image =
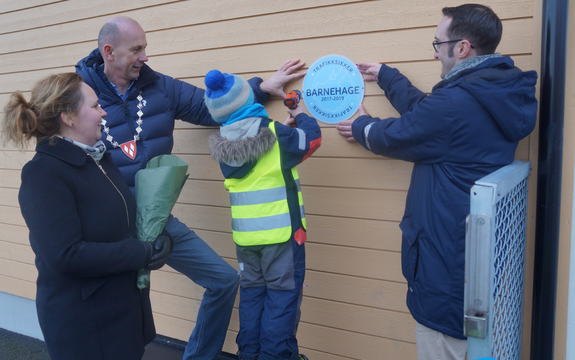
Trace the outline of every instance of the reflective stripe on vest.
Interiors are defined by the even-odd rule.
[[[233,238],[235,243],[242,246],[261,245],[280,243],[288,241],[292,234],[292,227],[287,197],[286,184],[282,172],[279,145],[277,140],[270,150],[259,159],[253,169],[244,177],[240,179],[226,179],[224,183],[229,193],[231,206]],[[303,228],[307,227],[304,215],[303,203],[297,170],[293,167],[291,173],[297,187],[299,206]],[[269,128],[275,134],[275,124],[270,121]]]

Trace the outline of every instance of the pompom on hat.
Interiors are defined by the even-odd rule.
[[[233,114],[245,107],[254,104],[254,94],[248,82],[239,76],[232,74],[223,73],[218,70],[211,70],[205,75],[205,81],[206,89],[204,97],[205,103],[214,121],[220,123],[224,123],[230,120]]]

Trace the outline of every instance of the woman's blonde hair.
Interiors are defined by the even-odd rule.
[[[52,75],[45,78],[36,83],[32,90],[30,101],[26,100],[22,93],[18,92],[13,93],[4,109],[5,113],[2,132],[5,138],[21,146],[33,137],[40,141],[58,134],[60,130],[60,113],[76,113],[82,104],[83,98],[81,91],[82,80],[80,76],[71,72]]]

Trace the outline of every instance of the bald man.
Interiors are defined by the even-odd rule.
[[[108,114],[103,129],[102,137],[113,160],[128,184],[133,190],[135,174],[154,156],[171,153],[174,141],[173,137],[174,121],[178,119],[198,125],[219,126],[212,119],[204,103],[204,90],[153,70],[145,63],[149,60],[146,54],[147,43],[144,29],[134,20],[127,17],[114,17],[104,24],[98,36],[98,48],[76,64],[76,70],[98,95],[100,104]],[[167,264],[206,289],[198,313],[195,326],[184,353],[184,359],[214,360],[220,352],[224,342],[238,285],[238,273],[217,254],[193,231],[171,215],[165,229],[173,240],[174,246]],[[299,71],[304,64],[297,59],[283,64],[279,70],[266,80],[254,78],[249,81],[258,102],[263,103],[267,101],[270,94],[283,97],[285,84],[304,75]],[[205,73],[207,69],[203,69],[197,73]]]

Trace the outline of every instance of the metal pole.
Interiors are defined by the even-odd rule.
[[[531,344],[531,360],[544,360],[553,359],[557,278],[562,166],[563,128],[565,82],[566,47],[568,0],[543,0],[543,16],[540,91],[538,178],[534,281],[533,298]]]

